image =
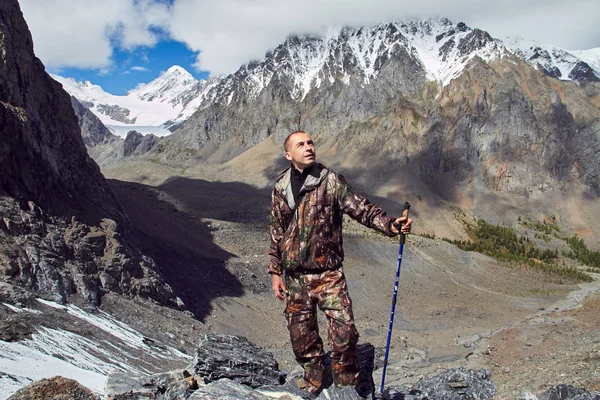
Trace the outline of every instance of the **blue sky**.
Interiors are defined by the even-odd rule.
[[[583,50],[600,47],[600,34],[597,18],[600,13],[600,0],[505,0],[501,2],[496,0],[351,0],[186,0],[18,0],[33,37],[35,52],[49,71],[65,77],[91,81],[113,94],[123,94],[140,84],[149,82],[172,65],[180,65],[197,78],[205,78],[210,74],[230,74],[247,62],[264,58],[264,53],[282,43],[289,34],[321,34],[333,25],[370,26],[383,22],[446,17],[455,23],[464,22],[471,27],[486,30],[495,38],[520,37],[570,50]]]

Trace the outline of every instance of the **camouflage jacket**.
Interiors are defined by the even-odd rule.
[[[394,219],[353,190],[343,177],[329,170],[323,165],[314,163],[299,193],[299,204],[292,216],[292,211],[295,207],[291,184],[291,172],[289,168],[276,180],[272,194],[272,203],[269,217],[271,242],[269,252],[270,260],[269,273],[281,274],[285,270],[293,270],[299,268],[319,270],[334,269],[341,266],[344,256],[342,246],[342,213],[345,213],[365,226],[375,229],[389,236],[395,236],[391,229],[391,224]]]

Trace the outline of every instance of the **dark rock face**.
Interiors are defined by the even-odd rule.
[[[93,112],[91,112],[87,106],[79,102],[75,97],[71,96],[71,103],[74,111],[78,119],[79,127],[80,125],[82,139],[86,147],[91,148],[99,145],[111,143],[119,139],[117,136],[113,135]]]
[[[581,82],[600,82],[600,77],[597,76],[594,71],[586,62],[580,61],[574,66],[569,74],[569,78],[576,81]]]
[[[46,74],[43,65],[34,55],[31,37],[16,1],[3,1],[0,7],[0,45],[3,63],[0,67],[0,118],[3,122],[0,132],[0,138],[3,144],[0,154],[0,192],[22,201],[32,201],[44,209],[55,211],[84,207],[104,211],[117,216],[121,211],[97,166],[89,157],[85,151],[76,118],[73,113],[70,98],[55,81]]]
[[[155,146],[159,139],[158,137],[152,134],[145,135],[133,130],[128,132],[127,136],[123,144],[123,156],[127,157],[145,154],[149,151]]]
[[[224,335],[208,335],[201,341],[194,359],[194,371],[197,376],[202,378],[206,384],[224,378],[228,378],[236,382],[250,386],[254,388],[264,385],[273,385],[279,383],[279,371],[278,364],[270,353],[250,342],[244,337]]]
[[[174,296],[169,286],[165,284],[158,272],[158,268],[152,259],[143,256],[128,243],[115,221],[107,218],[102,220],[96,225],[87,225],[74,216],[69,220],[47,214],[30,201],[28,209],[22,208],[9,197],[0,197],[0,208],[3,212],[3,218],[0,222],[0,279],[4,280],[33,291],[39,296],[60,302],[66,301],[70,295],[79,294],[90,304],[98,305],[103,294],[109,291],[130,296],[151,297],[165,304],[172,302]]]
[[[9,400],[33,400],[62,399],[66,400],[70,399],[85,400],[101,400],[98,396],[94,395],[91,391],[74,380],[58,376],[50,379],[44,379],[35,382],[25,387],[20,389],[9,398]]]
[[[128,219],[94,161],[87,154],[69,95],[46,73],[42,64],[34,55],[31,37],[16,0],[0,1],[0,122],[0,172],[0,280],[21,286],[47,298],[63,301],[73,294],[79,294],[91,304],[97,304],[104,291],[113,291],[130,296],[154,297],[162,303],[174,302],[175,298],[169,286],[164,283],[154,262],[140,254],[130,236]],[[102,140],[95,135],[90,141]]]

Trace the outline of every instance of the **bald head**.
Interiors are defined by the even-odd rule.
[[[297,170],[302,171],[306,168],[311,166],[315,162],[316,154],[314,143],[310,135],[302,131],[297,131],[291,133],[286,139],[284,143],[285,151],[284,155],[292,164]]]
[[[302,133],[306,134],[306,132],[299,130],[297,131],[295,131],[289,134],[284,141],[284,149],[287,153],[289,151],[289,147],[290,143],[291,140],[294,135]]]

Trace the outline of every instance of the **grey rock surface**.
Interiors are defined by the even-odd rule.
[[[119,105],[97,104],[96,109],[100,112],[108,116],[114,120],[128,124],[134,124],[137,118],[129,118],[130,110],[124,107],[118,106]]]
[[[194,373],[208,383],[225,378],[256,388],[265,385],[274,385],[279,384],[279,370],[278,365],[271,353],[260,348],[243,337],[226,335],[205,335],[201,341],[194,359]]]
[[[109,398],[124,400],[145,399],[184,399],[189,397],[193,391],[198,388],[196,381],[188,371],[184,370],[177,370],[164,373],[156,374],[148,376],[133,376],[129,373],[123,372],[114,372],[109,374],[106,381],[104,389],[104,395]]]
[[[426,377],[421,380],[411,389],[410,394],[414,400],[436,399],[453,400],[465,399],[466,398],[477,400],[489,400],[493,399],[496,393],[496,388],[489,373],[483,370],[473,370],[462,368],[453,369],[447,370],[438,375],[430,377]]]

